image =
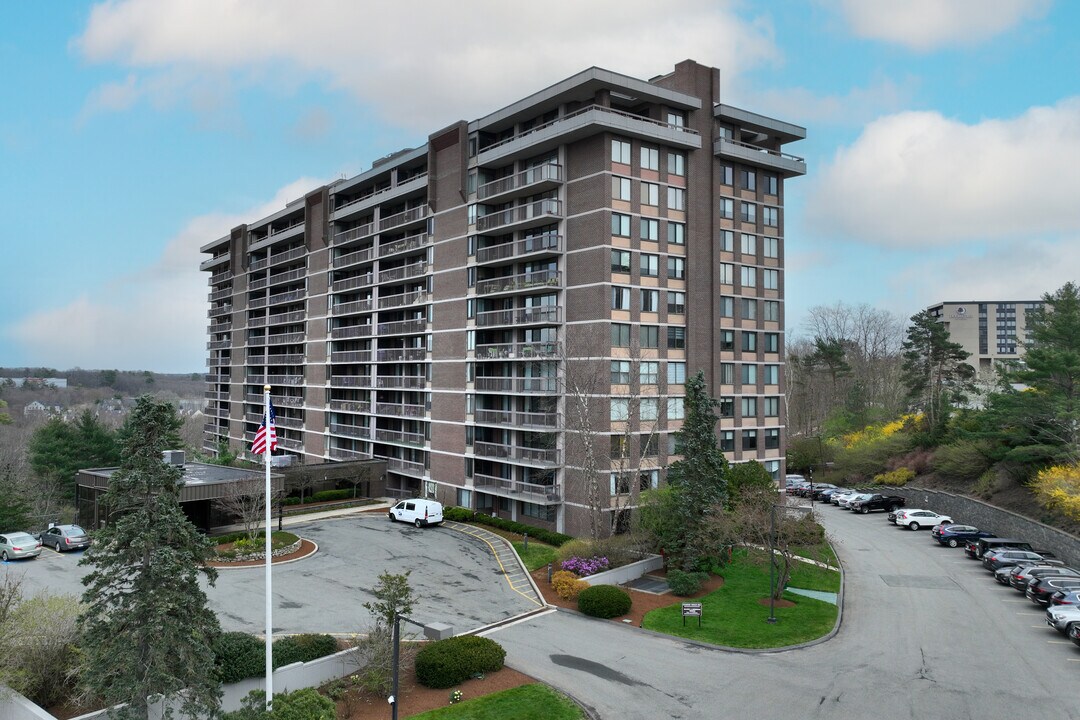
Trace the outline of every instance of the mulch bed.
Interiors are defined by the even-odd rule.
[[[272,558],[272,564],[276,564],[305,557],[316,551],[317,547],[314,543],[308,540],[301,538],[301,544],[298,550],[292,553]],[[207,564],[211,567],[220,568],[261,567],[265,566],[265,562],[261,558],[256,560],[240,561],[212,561]],[[224,545],[223,548],[227,549],[230,545]]]

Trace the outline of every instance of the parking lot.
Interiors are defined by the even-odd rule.
[[[384,514],[368,514],[323,520],[288,528],[319,545],[319,553],[305,560],[273,567],[274,633],[326,632],[347,633],[363,631],[369,622],[369,613],[361,606],[373,598],[370,592],[381,572],[402,573],[411,570],[410,583],[417,601],[412,616],[421,622],[445,622],[460,632],[502,620],[538,606],[510,588],[489,548],[475,539],[442,527],[420,529],[388,522]],[[224,629],[262,633],[264,572],[258,567],[221,570],[215,587],[208,590],[210,603],[217,613]],[[46,548],[38,559],[0,564],[0,572],[22,575],[25,594],[41,591],[82,596],[81,579],[89,569],[78,565],[82,552],[58,554]]]

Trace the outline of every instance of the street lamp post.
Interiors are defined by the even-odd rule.
[[[770,543],[770,613],[766,623],[775,624],[777,621],[774,610],[775,602],[775,556],[776,534],[776,506],[774,503],[771,508]]]
[[[429,640],[441,640],[453,636],[453,627],[442,623],[423,624],[399,613],[395,613],[392,632],[392,695],[387,699],[391,707],[391,720],[398,720],[399,665],[400,645],[400,622],[404,621],[412,624],[422,629]]]

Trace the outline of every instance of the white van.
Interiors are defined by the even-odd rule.
[[[431,525],[436,525],[443,522],[443,506],[439,502],[428,499],[411,499],[399,502],[389,510],[388,515],[391,522],[401,521],[414,524],[418,528]]]

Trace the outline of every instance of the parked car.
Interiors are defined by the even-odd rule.
[[[1024,593],[1032,579],[1043,577],[1080,577],[1080,572],[1066,567],[1037,564],[1035,565],[1015,567],[1010,574],[1010,586]]]
[[[1070,627],[1080,624],[1080,606],[1072,605],[1060,605],[1047,608],[1045,617],[1047,624],[1062,633],[1066,633]]]
[[[798,489],[809,486],[809,482],[804,479],[796,480],[792,480],[790,475],[786,483],[785,492],[789,495],[795,495]]]
[[[1080,588],[1073,590],[1060,590],[1052,594],[1049,601],[1050,606],[1080,606]]]
[[[1067,635],[1072,641],[1076,645],[1080,646],[1080,625],[1073,625],[1069,630]]]
[[[855,495],[861,494],[859,490],[850,489],[845,491],[834,493],[830,496],[830,502],[836,506],[840,507],[845,500],[850,500],[851,497]]]
[[[852,503],[860,499],[867,498],[871,495],[868,493],[856,493],[842,498],[838,506],[845,509],[850,509]]]
[[[852,490],[848,488],[830,488],[823,491],[821,497],[821,501],[831,503],[833,499],[834,495],[852,492]]]
[[[983,555],[982,562],[984,567],[992,572],[1007,566],[1014,566],[1026,560],[1035,561],[1042,560],[1042,556],[1036,553],[1030,551],[1007,548],[994,550]]]
[[[975,559],[982,559],[988,550],[1006,547],[1021,550],[1033,551],[1031,545],[1025,541],[1017,539],[991,537],[975,539],[971,551],[966,549],[967,554]]]
[[[0,561],[6,562],[10,560],[19,559],[35,558],[41,554],[41,542],[33,536],[25,532],[13,532],[0,535]]]
[[[892,512],[905,505],[907,501],[902,497],[893,495],[873,494],[866,498],[858,499],[850,503],[850,510],[864,514],[877,510]]]
[[[902,511],[898,513],[896,521],[897,525],[906,527],[913,531],[940,524],[947,524],[952,523],[952,518],[929,510],[917,509],[914,510]]]
[[[944,524],[945,525],[935,526],[932,530],[932,538],[941,544],[954,548],[969,540],[976,539],[982,537],[992,537],[992,533],[988,531],[983,531],[973,526],[968,525]]]
[[[810,496],[814,500],[819,501],[824,499],[824,494],[836,489],[835,485],[825,483],[823,484],[815,484],[813,491]]]
[[[899,508],[894,511],[890,511],[887,516],[888,523],[895,523],[898,515],[906,510],[905,508]]]
[[[443,506],[437,501],[426,499],[412,499],[402,501],[393,506],[388,512],[390,522],[400,521],[414,524],[417,528],[443,523]]]
[[[1080,576],[1044,576],[1033,578],[1028,583],[1025,596],[1034,603],[1044,606],[1050,606],[1052,596],[1059,592],[1063,593],[1080,589]]]
[[[56,525],[41,534],[40,538],[41,544],[52,548],[57,552],[61,552],[88,548],[91,544],[90,536],[78,525]]]

